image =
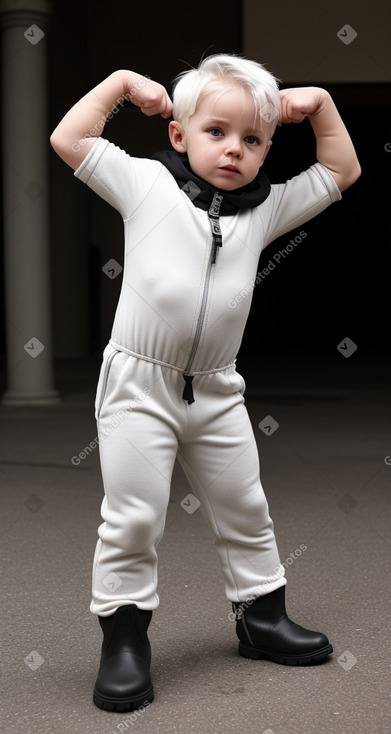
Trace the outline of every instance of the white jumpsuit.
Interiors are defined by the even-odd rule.
[[[157,546],[163,534],[175,458],[179,460],[202,512],[211,525],[222,567],[227,598],[237,603],[268,593],[286,583],[260,478],[257,446],[244,402],[244,381],[234,367],[251,303],[251,286],[256,276],[260,253],[268,243],[317,215],[341,195],[329,171],[318,163],[284,184],[272,185],[270,194],[260,206],[220,218],[223,243],[213,264],[211,257],[212,236],[207,212],[195,206],[164,165],[158,161],[133,157],[100,137],[74,174],[120,212],[124,222],[125,242],[123,281],[110,341],[105,349],[96,395],[96,414],[104,492],[93,571],[91,612],[103,616],[113,614],[119,605],[133,603],[143,610],[157,608]],[[190,404],[183,399],[184,373],[193,375],[194,402]],[[242,292],[247,296],[235,299]]]

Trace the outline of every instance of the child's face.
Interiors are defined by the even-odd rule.
[[[190,117],[186,128],[176,121],[170,123],[169,129],[170,139],[175,150],[187,153],[191,167],[194,173],[219,189],[231,191],[250,183],[256,176],[263,163],[271,144],[269,139],[270,125],[259,116],[255,117],[255,106],[252,96],[248,90],[236,83],[227,82],[225,89],[208,94],[199,105],[195,113]]]

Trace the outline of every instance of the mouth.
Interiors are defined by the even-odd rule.
[[[227,165],[219,168],[219,170],[234,174],[235,173],[240,173],[240,171],[235,166],[231,165]]]

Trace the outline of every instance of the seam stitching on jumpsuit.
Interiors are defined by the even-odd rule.
[[[123,220],[124,223],[128,223],[135,215],[143,204],[146,199],[150,194],[152,190],[156,185],[165,168],[162,163],[161,168],[147,192],[142,200],[134,210],[127,216]]]
[[[110,339],[109,344],[119,351],[126,353],[136,358],[165,367],[172,369],[181,373],[184,372],[184,368],[179,367],[155,358],[135,352],[118,344]],[[213,374],[227,369],[234,366],[236,362],[236,357],[233,361],[226,365],[208,370],[204,370],[192,372],[193,375],[198,376]]]
[[[107,392],[109,379],[114,358],[119,353],[117,349],[108,356],[103,375],[102,388],[98,407],[96,413],[97,421],[99,421],[105,399]],[[115,349],[114,347],[111,348]]]
[[[224,539],[221,534],[219,528],[214,511],[207,497],[206,490],[202,486],[200,482],[201,491],[203,495],[207,500],[209,506],[214,520],[214,523],[220,539]],[[227,541],[224,542],[224,547],[226,554],[228,564],[235,587],[238,593],[238,588],[235,579],[231,563],[229,559],[227,547]],[[213,483],[219,477],[228,470],[231,465],[236,461],[238,457],[236,457],[213,481],[208,486],[210,487]],[[188,463],[180,450],[178,446],[178,453],[180,453],[183,460],[186,465],[190,469],[192,474],[195,473]],[[250,447],[254,442],[250,442],[240,453],[239,456],[242,456]],[[247,557],[243,554],[247,561],[248,561]],[[250,560],[249,562],[252,566],[253,565]]]
[[[211,514],[213,518],[214,524],[218,535],[221,540],[223,540],[223,537],[220,531],[214,511],[212,506],[207,496],[205,489],[201,485],[201,493],[203,497],[206,501],[210,509]],[[233,573],[231,564],[229,559],[227,546],[227,542],[225,540],[224,545],[224,550],[226,555],[228,568],[229,567],[233,583],[235,587],[238,596],[238,590],[235,578]],[[183,461],[190,470],[193,475],[194,473],[192,468],[186,460],[181,451],[179,446],[178,448],[178,453],[180,454]]]

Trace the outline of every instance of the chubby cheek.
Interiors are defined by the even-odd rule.
[[[191,155],[188,151],[188,156],[191,169],[197,175],[203,177],[203,172],[205,168],[205,158],[202,154],[202,152],[196,156]]]
[[[200,146],[195,155],[193,151],[188,151],[189,160],[192,170],[200,175],[203,174],[208,173],[210,169],[212,169],[216,162],[216,157],[215,152],[210,150],[207,146]]]
[[[252,169],[254,172],[254,177],[256,176],[261,166],[262,166],[263,160],[262,158],[258,158],[253,164]]]
[[[258,155],[251,159],[248,163],[248,168],[249,172],[253,172],[253,176],[254,178],[257,174],[263,163],[264,157],[263,155]]]
[[[250,156],[243,161],[241,166],[242,172],[245,176],[251,180],[256,176],[258,172],[262,162],[262,158],[258,156]]]

